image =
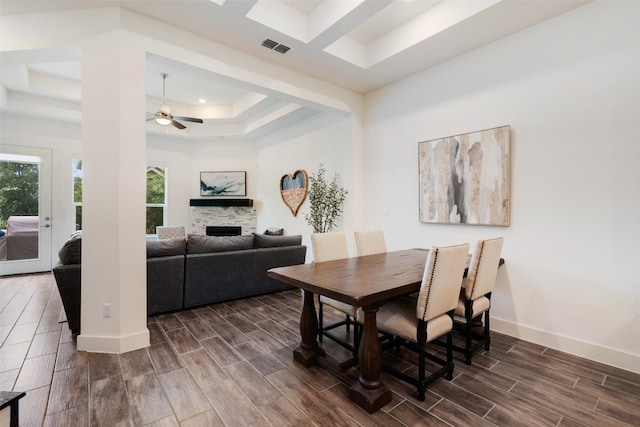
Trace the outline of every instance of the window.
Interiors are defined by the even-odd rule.
[[[76,230],[82,230],[82,160],[77,158],[72,158],[73,174],[73,200],[74,212],[75,218]]]
[[[166,179],[167,171],[166,167],[160,166],[146,166],[146,234],[155,234],[156,226],[160,226],[164,225],[167,211],[166,186],[167,184]],[[82,229],[82,159],[73,159],[73,202],[75,215],[76,229]]]
[[[146,234],[156,234],[156,226],[160,226],[164,225],[167,208],[166,201],[166,168],[161,166],[147,166],[146,173]]]

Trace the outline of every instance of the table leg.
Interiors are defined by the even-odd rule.
[[[382,350],[378,335],[376,323],[376,317],[377,307],[365,307],[363,310],[365,315],[362,339],[360,343],[358,357],[360,376],[357,383],[351,386],[349,390],[349,395],[352,400],[370,413],[373,413],[391,401],[392,397],[390,390],[380,382],[380,377],[382,366]]]
[[[314,302],[314,294],[309,291],[303,290],[303,304],[300,322],[301,344],[293,352],[294,360],[306,367],[313,366],[316,362],[317,355],[324,355],[324,352],[317,342],[318,326],[318,320],[316,314]]]

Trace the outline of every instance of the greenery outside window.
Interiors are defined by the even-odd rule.
[[[166,178],[167,172],[166,167],[160,166],[147,166],[146,173],[146,234],[156,234],[156,227],[165,225],[167,208],[166,197],[166,189],[167,183]]]
[[[153,165],[146,167],[146,234],[155,234],[156,226],[161,226],[165,224],[166,220],[167,204],[166,192],[167,180],[166,182],[167,169],[163,166]],[[82,161],[79,159],[73,159],[73,192],[74,196],[73,201],[76,225],[76,229],[82,229]]]

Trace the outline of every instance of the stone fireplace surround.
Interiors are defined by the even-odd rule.
[[[191,206],[190,211],[191,227],[189,232],[195,234],[206,235],[206,226],[242,226],[242,236],[256,232],[257,224],[257,216],[256,209],[251,206]]]

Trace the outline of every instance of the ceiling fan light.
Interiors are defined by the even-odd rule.
[[[156,117],[155,119],[158,124],[165,126],[171,124],[172,120],[168,118],[164,117]]]

